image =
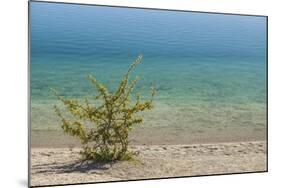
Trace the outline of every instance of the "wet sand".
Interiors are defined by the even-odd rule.
[[[139,127],[134,129],[133,129],[130,135],[130,143],[133,145],[170,145],[191,144],[214,143],[239,142],[258,141],[262,141],[266,140],[266,127],[258,127],[254,128],[250,127],[220,127],[216,128],[212,127],[206,128],[202,128],[194,127],[196,128],[184,127]],[[72,137],[65,134],[61,131],[31,131],[31,148],[67,148],[80,147],[80,144],[78,140]]]

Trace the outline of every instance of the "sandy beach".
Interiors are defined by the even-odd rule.
[[[140,152],[137,157],[138,163],[129,162],[125,161],[112,164],[106,164],[91,162],[86,162],[82,163],[79,159],[79,148],[55,148],[50,149],[44,148],[33,148],[32,153],[31,186],[41,185],[56,184],[91,182],[96,182],[139,179],[154,178],[177,176],[189,176],[215,174],[263,171],[267,171],[266,160],[266,143],[261,140],[256,142],[241,142],[227,143],[207,144],[185,145],[169,145],[137,146],[132,146],[131,150]]]
[[[139,179],[184,176],[248,172],[263,171],[267,171],[266,156],[267,151],[266,144],[266,130],[263,128],[250,129],[246,128],[204,129],[193,129],[161,127],[161,129],[156,127],[147,129],[142,127],[134,130],[130,136],[131,145],[130,149],[139,153],[135,158],[140,162],[136,163],[124,161],[111,164],[103,164],[89,161],[81,163],[79,152],[80,148],[80,144],[74,139],[58,131],[32,131],[31,168],[31,186],[54,184],[63,184],[87,182],[96,182],[126,180]]]

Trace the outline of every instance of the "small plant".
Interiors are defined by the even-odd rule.
[[[83,101],[76,99],[67,99],[64,97],[59,95],[57,91],[52,89],[54,94],[64,105],[67,111],[71,114],[71,119],[68,115],[67,118],[57,106],[54,106],[56,114],[61,118],[62,124],[61,126],[65,133],[80,139],[83,149],[81,153],[84,160],[108,161],[125,160],[132,160],[135,153],[128,151],[128,146],[129,142],[128,137],[132,127],[143,122],[143,117],[137,114],[143,111],[153,109],[153,98],[157,91],[152,87],[151,94],[151,99],[142,102],[140,93],[136,94],[135,100],[131,100],[132,92],[139,78],[137,77],[130,82],[129,78],[130,74],[136,66],[141,63],[142,55],[140,55],[130,66],[128,70],[120,82],[116,90],[110,93],[106,86],[98,82],[95,77],[90,75],[86,78],[92,83],[98,93],[93,99],[100,102],[98,106],[97,106],[90,102],[89,98],[85,97]],[[86,123],[91,125],[86,127]]]

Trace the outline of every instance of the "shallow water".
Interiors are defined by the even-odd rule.
[[[266,18],[258,17],[171,11],[163,11],[75,5],[31,2],[31,123],[32,129],[59,129],[59,122],[53,111],[52,107],[57,101],[50,92],[49,88],[55,88],[63,95],[69,97],[80,97],[92,95],[95,91],[86,79],[86,75],[91,74],[106,85],[112,90],[116,87],[120,79],[130,64],[141,52],[144,56],[143,61],[134,71],[133,76],[137,75],[141,78],[136,89],[146,98],[152,85],[157,87],[157,95],[155,99],[155,108],[150,112],[145,114],[145,126],[172,126],[211,127],[248,126],[253,127],[266,125]]]

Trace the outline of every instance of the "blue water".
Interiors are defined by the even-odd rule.
[[[141,91],[144,97],[148,97],[150,85],[155,85],[157,89],[157,95],[155,99],[155,108],[150,113],[144,114],[146,117],[145,126],[198,126],[202,127],[223,126],[265,126],[266,120],[266,18],[262,17],[216,14],[188,12],[135,9],[49,3],[31,2],[31,120],[33,129],[57,129],[59,124],[51,106],[58,102],[48,89],[55,88],[64,96],[82,98],[96,93],[89,83],[85,78],[87,74],[92,74],[111,89],[115,89],[120,79],[132,61],[140,54],[144,55],[143,61],[136,69],[132,76],[139,75],[141,79],[137,86],[137,91]]]

